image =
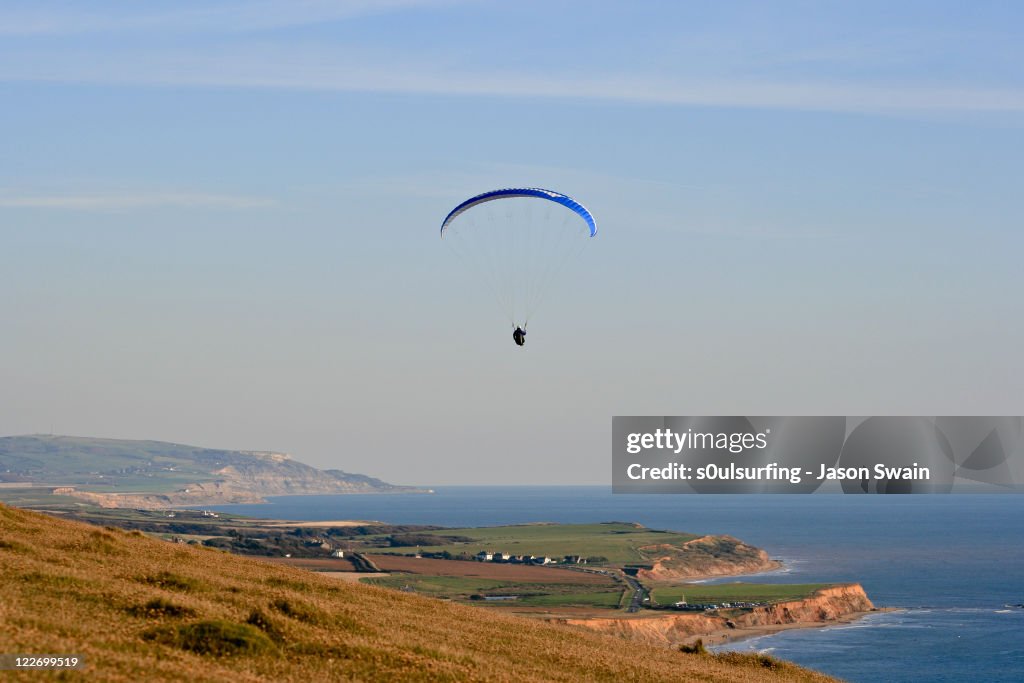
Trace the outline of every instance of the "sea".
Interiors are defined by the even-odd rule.
[[[763,548],[785,564],[783,570],[755,576],[762,582],[860,582],[877,607],[893,607],[897,611],[873,613],[853,623],[822,628],[792,630],[726,645],[725,649],[765,652],[853,682],[954,681],[1024,681],[1024,586],[1024,494],[881,495],[695,495],[613,494],[608,487],[516,487],[437,487],[434,494],[295,496],[271,498],[268,504],[219,506],[217,510],[256,517],[307,521],[353,519],[460,527],[542,522],[583,523],[610,521],[638,522],[650,527],[698,533],[728,534]]]

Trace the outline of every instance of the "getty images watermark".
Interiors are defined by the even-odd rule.
[[[1017,416],[983,417],[724,417],[613,417],[613,491],[617,493],[942,493],[984,490],[1014,492],[1023,490],[1019,484],[1024,478],[1022,418]]]

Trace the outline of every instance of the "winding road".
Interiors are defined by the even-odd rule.
[[[636,613],[641,607],[647,592],[639,582],[633,577],[623,573],[622,577],[626,583],[633,592],[629,605],[626,611],[629,613]]]

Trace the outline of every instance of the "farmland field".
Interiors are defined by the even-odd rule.
[[[679,546],[698,537],[692,534],[649,529],[632,523],[611,523],[562,525],[548,524],[535,524],[494,527],[445,529],[438,533],[447,536],[470,538],[472,541],[458,541],[442,545],[425,545],[420,548],[423,552],[441,552],[474,554],[482,550],[551,557],[557,559],[570,555],[603,559],[608,563],[623,564],[647,560],[641,548],[663,544]],[[404,548],[394,552],[408,552]]]
[[[670,604],[683,600],[690,603],[751,602],[777,602],[804,599],[819,589],[826,587],[830,584],[755,584],[739,582],[713,585],[691,584],[659,587],[652,589],[652,597],[658,604]]]
[[[596,585],[611,584],[612,580],[605,575],[588,572],[529,565],[419,558],[381,554],[366,555],[383,571],[392,572],[405,572],[423,575],[458,577],[469,577],[508,581],[521,581],[535,583],[564,583]]]
[[[619,609],[623,591],[602,591],[597,592],[558,594],[538,595],[525,597],[518,601],[518,605],[555,607],[576,606],[589,607],[607,609]]]
[[[486,578],[443,576],[411,575],[406,574],[378,578],[368,575],[364,582],[372,584],[437,597],[444,597],[459,600],[469,600],[475,595],[479,604],[498,607],[529,606],[580,606],[613,609],[618,608],[623,589],[609,580],[603,585],[593,584],[589,586],[576,583],[529,582]],[[478,599],[483,596],[518,596],[515,600],[493,602]]]

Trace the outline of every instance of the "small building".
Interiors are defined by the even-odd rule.
[[[481,561],[492,561],[494,557],[493,553],[486,551],[481,551],[474,556],[476,560]]]
[[[334,550],[331,554],[331,557],[338,558],[344,558],[345,554],[343,550],[339,549],[336,549],[338,550]]]

